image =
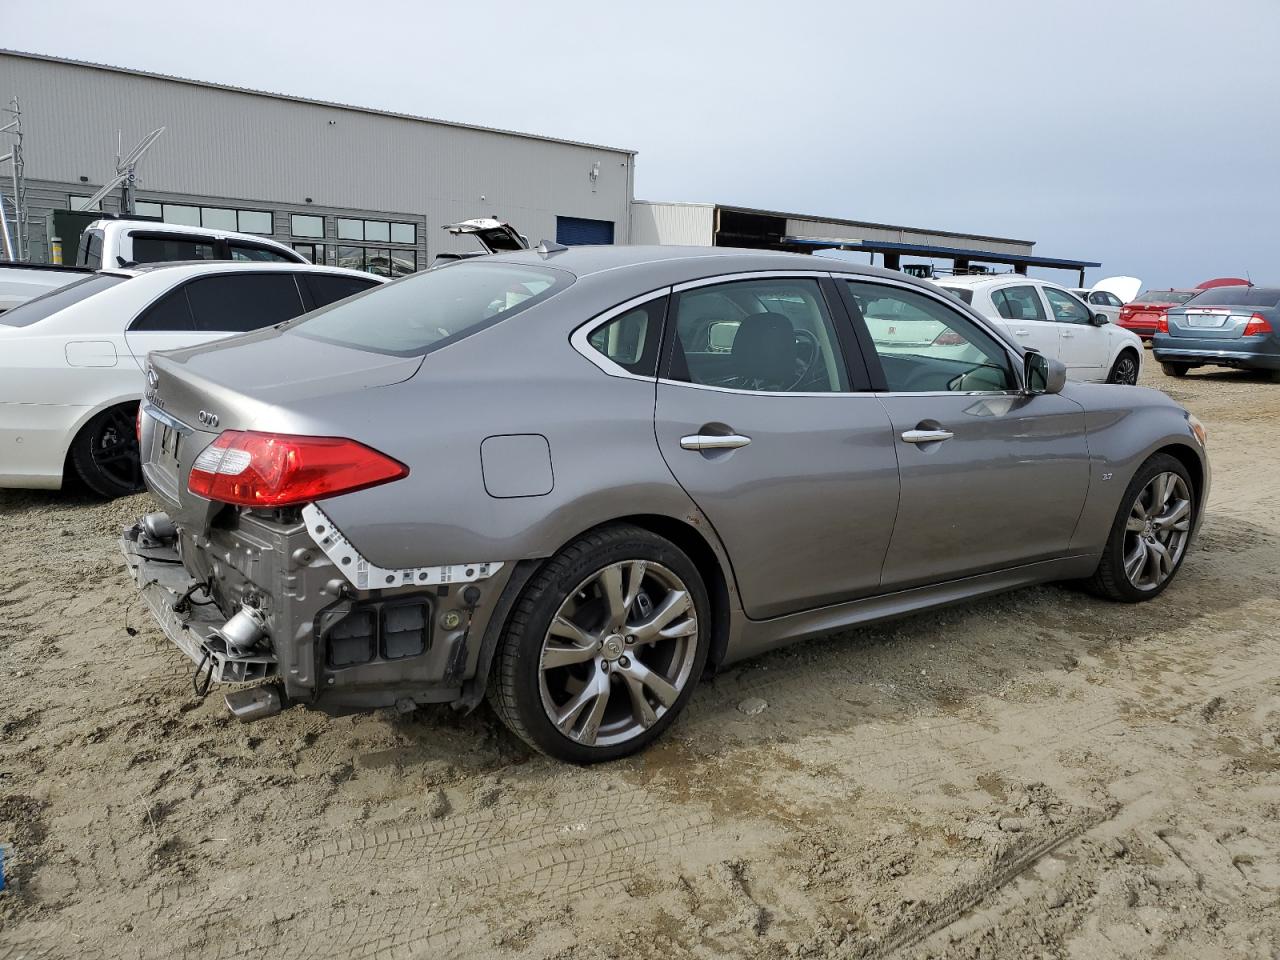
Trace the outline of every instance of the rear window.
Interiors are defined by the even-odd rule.
[[[1182,304],[1194,297],[1198,291],[1164,290],[1158,291],[1146,291],[1130,302],[1137,304],[1163,303],[1170,304]]]
[[[95,274],[35,298],[7,311],[0,318],[0,323],[16,327],[25,327],[40,321],[65,308],[125,281],[127,277],[105,274]]]
[[[966,288],[959,288],[947,286],[942,286],[943,289],[967,304],[972,304],[973,298],[973,290]]]
[[[570,274],[545,268],[505,263],[461,261],[413,275],[306,316],[288,328],[295,333],[345,346],[402,356],[422,355],[500,321],[504,320],[560,292],[573,280]]]
[[[1186,302],[1188,306],[1242,306],[1271,308],[1280,303],[1280,289],[1269,288],[1232,286],[1215,288],[1203,291]]]

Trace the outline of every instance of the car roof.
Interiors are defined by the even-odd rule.
[[[1004,273],[993,275],[974,275],[934,278],[933,282],[940,285],[950,285],[970,287],[1007,282],[1028,283],[1043,283],[1060,287],[1061,285],[1039,278],[1013,273]]]

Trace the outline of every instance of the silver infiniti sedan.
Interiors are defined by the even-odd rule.
[[[165,632],[192,659],[197,691],[229,683],[228,708],[248,721],[297,703],[335,713],[445,701],[469,709],[487,697],[512,731],[534,748],[572,762],[606,761],[641,749],[674,721],[702,677],[731,662],[811,636],[1037,582],[1084,579],[1101,595],[1129,603],[1157,597],[1175,576],[1198,527],[1210,480],[1203,428],[1193,416],[1156,390],[1067,382],[1062,364],[1009,342],[955,298],[895,272],[788,254],[709,248],[599,247],[541,248],[457,262],[400,280],[276,327],[210,345],[151,355],[139,429],[147,485],[164,507],[126,530],[121,547],[142,594]],[[864,320],[870,306],[881,318],[895,302],[914,319],[904,328]]]

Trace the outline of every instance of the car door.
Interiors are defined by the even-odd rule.
[[[1066,552],[1089,485],[1089,461],[1083,409],[1062,395],[1024,395],[1020,390],[1019,357],[991,333],[937,294],[904,284],[856,279],[840,281],[878,399],[890,418],[900,477],[900,504],[881,580],[885,592],[1056,558]],[[896,343],[877,340],[862,315],[862,303],[898,299],[915,311],[932,316],[942,332],[932,343],[904,351]]]
[[[300,316],[307,309],[293,274],[288,272],[236,272],[198,277],[179,286],[140,313],[125,333],[130,350],[140,365],[145,365],[146,355],[152,351],[175,349],[258,329]]]
[[[1060,332],[1058,326],[1050,320],[1044,304],[1035,286],[1029,283],[1020,283],[997,288],[989,292],[992,304],[999,316],[1003,319],[1010,334],[1020,346],[1034,348],[1049,358],[1059,358],[1060,348]]]
[[[1080,380],[1096,380],[1105,379],[1108,369],[1110,346],[1106,328],[1096,325],[1093,320],[1094,311],[1079,299],[1065,290],[1045,283],[1041,288],[1048,304],[1054,321],[1060,332],[1059,359],[1066,365],[1069,378]]]
[[[744,610],[750,618],[763,619],[877,592],[898,502],[898,477],[889,417],[872,394],[848,325],[838,323],[829,298],[839,296],[823,274],[796,272],[699,281],[675,288],[667,322],[666,368],[657,385],[655,428],[658,445],[675,478],[710,521],[729,553]]]

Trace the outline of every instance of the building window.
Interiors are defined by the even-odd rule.
[[[294,250],[302,255],[310,262],[314,264],[325,264],[325,249],[323,243],[295,243],[292,245]]]
[[[339,217],[337,223],[337,235],[340,240],[363,241],[373,243],[394,243],[410,245],[416,244],[416,224],[412,223],[356,219]]]
[[[250,233],[270,236],[274,233],[273,215],[270,211],[242,210],[227,208],[205,207],[149,201],[135,201],[135,213],[141,216],[157,218],[171,224],[201,227],[232,232]]]
[[[67,209],[78,211],[82,209],[82,204],[91,198],[86,195],[68,195]],[[96,205],[83,209],[95,211],[101,211],[101,200]]]
[[[291,218],[291,234],[296,237],[324,238],[324,218],[321,216],[293,214]]]
[[[387,248],[341,245],[337,249],[337,266],[349,269],[358,270],[385,277],[399,277],[415,272],[417,268],[416,251]]]

